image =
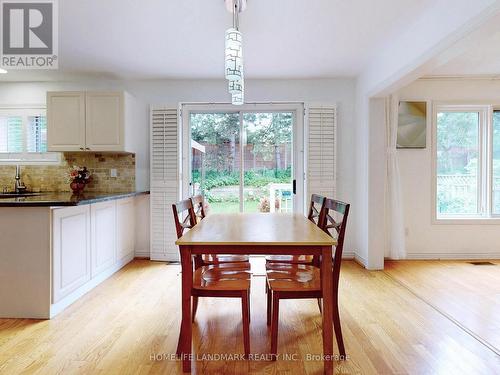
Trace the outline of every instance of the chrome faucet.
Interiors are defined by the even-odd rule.
[[[15,192],[18,193],[25,192],[27,188],[26,187],[22,181],[21,178],[21,170],[20,165],[16,165],[15,187]]]

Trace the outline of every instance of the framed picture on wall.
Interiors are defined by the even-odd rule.
[[[398,118],[397,148],[426,148],[427,107],[427,102],[407,101],[402,101],[399,103]]]

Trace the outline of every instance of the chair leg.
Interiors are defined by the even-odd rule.
[[[335,330],[336,339],[341,359],[345,359],[346,357],[345,347],[344,345],[341,327],[339,309],[338,302],[337,298],[334,298],[334,305],[332,310],[334,330]]]
[[[279,292],[272,291],[272,312],[271,335],[271,351],[272,359],[274,362],[277,358],[278,331],[279,306]]]
[[[250,350],[250,346],[249,325],[250,321],[249,316],[249,295],[247,291],[243,292],[242,293],[242,312],[243,328],[244,350],[245,354],[245,358],[249,359]]]
[[[269,289],[267,285],[267,281],[266,281],[267,299],[267,325],[270,326],[271,324],[271,319],[272,305],[271,307],[272,301],[272,293]]]
[[[248,318],[250,324],[251,322],[251,294],[249,289],[248,294]]]
[[[198,296],[193,296],[192,315],[192,322],[196,321],[195,320],[195,316],[197,311],[198,305]]]

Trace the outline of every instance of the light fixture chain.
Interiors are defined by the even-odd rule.
[[[232,105],[242,105],[244,102],[244,87],[243,66],[242,43],[241,33],[239,31],[239,14],[242,9],[244,9],[243,0],[226,0],[227,5],[231,4],[233,7],[228,6],[228,10],[232,8],[233,18],[233,28],[226,30],[225,47],[225,76],[229,83],[228,88],[232,98]]]
[[[233,28],[236,28],[234,29],[239,30],[239,0],[233,0]]]

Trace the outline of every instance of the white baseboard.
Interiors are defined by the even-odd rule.
[[[158,253],[152,252],[150,255],[150,259],[153,261],[171,261],[176,262],[180,261],[179,254],[180,253]]]
[[[85,294],[91,290],[111,276],[131,261],[135,257],[131,255],[120,260],[110,268],[104,271],[65,297],[61,300],[54,304],[50,305],[50,314],[49,318],[51,319],[80,298]]]
[[[441,259],[452,260],[463,260],[486,259],[500,259],[500,253],[496,252],[494,253],[407,253],[406,259],[413,260],[437,260]]]
[[[146,250],[135,250],[134,255],[137,258],[150,258],[150,250],[148,249]]]
[[[366,268],[367,268],[367,260],[359,255],[355,253],[354,254],[354,259],[357,263]]]
[[[346,252],[344,251],[342,255],[342,259],[355,259],[356,256],[354,252]]]

